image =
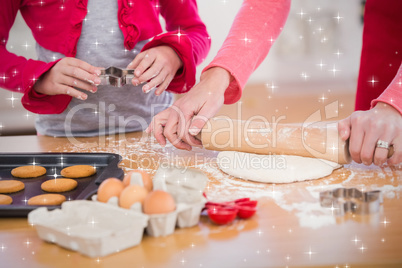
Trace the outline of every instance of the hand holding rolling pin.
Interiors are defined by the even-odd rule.
[[[281,154],[320,158],[342,164],[350,163],[352,159],[359,163],[363,160],[366,165],[373,163],[380,165],[385,163],[389,157],[389,164],[400,164],[400,150],[399,152],[402,130],[402,116],[393,108],[383,103],[379,103],[376,107],[368,111],[354,113],[349,117],[339,122],[317,122],[313,124],[288,124],[233,120],[225,117],[210,118],[203,128],[200,136],[201,142],[197,141],[193,136],[194,142],[190,141],[195,145],[201,144],[207,149],[221,151],[236,151],[261,154]],[[185,146],[190,146],[186,142],[182,131],[180,135],[176,132],[172,144],[181,149]],[[157,132],[159,136],[155,135],[161,144],[165,144],[163,124],[159,121]],[[169,113],[173,111],[178,114],[177,110],[164,111],[164,116],[170,120]],[[184,117],[177,116],[177,120],[183,120]],[[372,153],[364,156],[364,152]],[[175,123],[174,127],[180,125]],[[148,133],[153,129],[149,128]],[[395,146],[396,154],[393,146]]]
[[[381,165],[387,162],[391,165],[396,165],[402,162],[402,117],[400,113],[391,106],[385,103],[379,102],[375,107],[367,111],[357,111],[353,113],[345,119],[339,122],[339,134],[343,140],[349,139],[349,151],[352,158],[355,162],[369,165],[373,163],[376,165]],[[395,153],[388,159],[387,158],[391,144]]]
[[[178,149],[192,150],[192,146],[201,146],[200,141],[194,137],[200,133],[206,122],[216,114],[224,103],[224,93],[231,80],[231,75],[224,68],[215,67],[204,72],[201,76],[200,82],[185,95],[174,103],[171,107],[161,112],[155,116],[146,131],[148,133],[153,133],[158,143],[165,147],[167,138]]]

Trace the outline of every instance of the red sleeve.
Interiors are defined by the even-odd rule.
[[[204,71],[212,67],[221,67],[229,71],[234,78],[225,92],[225,104],[232,104],[239,100],[242,94],[242,91],[249,77],[265,58],[269,51],[274,41],[279,35],[286,21],[290,8],[290,0],[245,0],[242,5],[240,10],[237,15],[228,35],[218,53],[211,63],[202,71]]]
[[[402,114],[402,63],[396,75],[392,81],[384,91],[378,98],[373,100],[371,103],[371,107],[373,107],[379,102],[383,102],[388,104],[392,106],[396,109]]]
[[[24,94],[21,100],[24,107],[31,112],[43,114],[54,113],[61,113],[67,106],[72,97],[65,95],[49,96],[36,93],[33,89],[33,86],[35,82],[39,77],[53,66],[57,62],[46,63],[41,61],[31,60],[16,55],[7,51],[6,46],[9,35],[9,32],[15,20],[16,15],[20,7],[20,1],[14,1],[9,0],[5,1],[2,1],[2,6],[0,9],[0,87],[16,92],[20,92]]]
[[[183,67],[176,75],[170,84],[167,90],[174,93],[184,93],[193,87],[196,81],[196,66],[202,62],[206,57],[209,51],[211,42],[205,26],[199,17],[197,5],[195,0],[160,0],[161,15],[166,19],[166,28],[168,32],[157,36],[144,46],[143,51],[158,46],[167,45],[174,49],[179,56],[183,63]]]

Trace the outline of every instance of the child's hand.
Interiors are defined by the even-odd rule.
[[[93,93],[97,91],[96,85],[99,85],[101,81],[99,77],[100,71],[99,69],[79,59],[67,57],[62,59],[49,70],[45,73],[42,76],[34,85],[34,90],[39,93],[47,95],[54,95],[65,94],[83,100],[87,99],[87,94],[86,94],[74,88],[79,88]]]
[[[177,71],[181,68],[183,64],[180,58],[172,48],[168,46],[158,46],[142,52],[136,56],[134,60],[126,67],[129,69],[135,69],[135,77],[132,81],[132,85],[136,86],[149,80],[151,80],[142,87],[143,92],[148,93],[152,88],[159,87],[155,92],[155,95],[160,95],[167,88],[174,77]]]
[[[224,94],[233,78],[227,70],[220,67],[213,67],[204,72],[200,78],[200,82],[181,98],[175,101],[172,106],[154,116],[146,131],[148,133],[153,133],[158,143],[165,147],[167,138],[173,146],[179,149],[191,150],[193,146],[201,146],[202,144],[195,137],[202,129],[209,119],[217,113],[224,103]]]

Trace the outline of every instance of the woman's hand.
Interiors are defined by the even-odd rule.
[[[127,69],[135,69],[134,73],[135,77],[132,81],[132,85],[136,86],[142,83],[147,82],[142,88],[143,92],[147,93],[156,87],[155,95],[159,95],[166,90],[170,83],[173,79],[177,72],[183,65],[182,61],[175,51],[170,46],[158,46],[144,51],[137,55],[131,63],[127,67]]]
[[[216,114],[224,103],[224,93],[228,86],[232,78],[229,72],[222,68],[218,67],[214,67],[204,72],[201,77],[201,81],[195,86],[185,95],[174,103],[171,107],[161,112],[155,116],[146,131],[149,133],[153,132],[156,139],[162,146],[166,145],[166,138],[176,147],[180,149],[191,150],[193,146],[200,146],[201,142],[194,137],[201,131],[207,121]]]
[[[357,111],[353,113],[347,118],[339,122],[338,126],[340,135],[343,140],[347,140],[349,137],[349,149],[352,159],[358,163],[381,165],[387,162],[391,165],[396,165],[402,163],[402,116],[395,108],[385,103],[379,102],[375,107],[367,111]],[[388,149],[375,146],[379,140],[386,142],[394,147],[394,152],[392,157],[387,160]]]
[[[87,99],[87,94],[74,88],[78,88],[93,93],[97,91],[97,87],[101,82],[99,77],[100,73],[100,69],[76,58],[66,57],[57,62],[52,68],[42,75],[34,85],[34,90],[39,93],[47,95],[54,95],[65,94],[83,100]]]

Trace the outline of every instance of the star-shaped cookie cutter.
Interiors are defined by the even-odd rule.
[[[131,82],[134,77],[134,69],[123,69],[116,67],[112,66],[104,69],[101,69],[100,80],[101,78],[101,85],[111,85],[117,87],[121,87],[125,85],[126,84],[131,84]]]
[[[380,208],[380,204],[383,202],[382,198],[381,191],[377,190],[365,192],[363,192],[355,188],[337,188],[337,189],[325,191],[320,193],[320,202],[321,206],[335,209],[337,215],[343,215],[348,212],[359,214],[367,214],[374,213],[378,212]]]

